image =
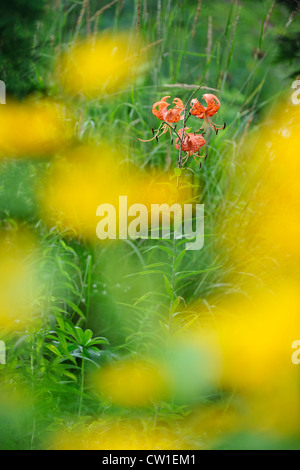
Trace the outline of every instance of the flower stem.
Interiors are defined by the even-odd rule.
[[[78,415],[81,416],[82,410],[83,398],[84,388],[85,370],[85,365],[84,358],[82,358],[81,373],[81,380],[80,391],[79,406]]]
[[[187,117],[187,110],[190,103],[196,93],[201,89],[203,85],[200,85],[191,95],[186,103],[184,110],[183,129],[182,136],[180,140],[180,145],[178,162],[178,166],[181,170],[182,166],[182,150],[185,134],[185,130],[186,124],[190,116],[189,114]]]

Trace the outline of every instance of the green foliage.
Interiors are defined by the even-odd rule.
[[[31,0],[12,0],[10,1],[1,2],[0,9],[0,79],[6,82],[8,94],[18,97],[23,97],[35,90],[41,88],[40,78],[38,75],[37,62],[40,53],[39,46],[41,24],[45,10],[46,0],[41,0],[37,1]]]
[[[295,77],[300,75],[300,34],[294,33],[293,35],[280,38],[279,43],[279,51],[277,61],[290,64],[295,64],[298,68],[293,71],[291,75]]]
[[[292,33],[287,33],[280,37],[279,38],[279,49],[277,59],[278,63],[279,62],[290,64],[297,67],[297,69],[292,71],[291,76],[296,76],[300,74],[300,35],[297,31]],[[280,3],[284,5],[289,9],[291,13],[291,17],[299,14],[300,9],[300,5],[298,0],[279,0]]]

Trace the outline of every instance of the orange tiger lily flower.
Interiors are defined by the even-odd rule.
[[[207,107],[205,107],[196,99],[191,100],[191,107],[190,114],[195,116],[200,119],[204,119],[204,124],[199,130],[203,129],[205,133],[207,126],[207,122],[210,127],[217,132],[226,128],[226,123],[222,126],[214,124],[210,118],[216,114],[219,110],[221,106],[220,100],[216,96],[212,94],[204,94],[203,97],[207,104]]]
[[[196,155],[206,143],[206,141],[202,134],[186,133],[183,134],[183,129],[178,130],[178,137],[175,142],[175,148],[179,151],[182,145],[182,151],[187,152],[187,153],[182,163],[184,165],[187,161],[191,154],[198,164],[201,162],[197,160]],[[205,157],[197,155],[198,158],[207,158]],[[185,131],[189,129],[185,128]]]
[[[168,123],[176,123],[185,118],[181,115],[184,110],[184,105],[181,99],[177,98],[174,99],[173,102],[175,105],[175,107],[171,109],[167,109],[170,104],[166,100],[171,96],[166,96],[161,100],[153,105],[152,111],[155,116],[159,119]]]

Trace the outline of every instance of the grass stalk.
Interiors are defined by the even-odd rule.
[[[192,38],[194,38],[196,34],[196,32],[197,26],[201,11],[202,7],[202,1],[204,0],[198,0],[197,10],[196,13],[193,26],[192,33]]]

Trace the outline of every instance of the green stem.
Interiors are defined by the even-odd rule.
[[[175,285],[175,262],[177,254],[177,240],[174,235],[173,253],[172,264],[172,274],[171,287],[175,298],[176,298]],[[168,326],[169,336],[171,331],[173,314],[173,307],[174,301],[170,301],[169,316],[169,322]]]
[[[85,363],[84,358],[82,358],[81,373],[81,380],[80,391],[79,406],[78,415],[81,416],[82,412],[83,396],[84,392],[84,388],[85,370]]]
[[[185,130],[186,124],[190,116],[189,114],[187,117],[187,109],[191,101],[197,92],[201,89],[203,85],[200,85],[191,95],[186,103],[184,111],[183,128],[182,136],[180,140],[180,146],[179,153],[178,166],[181,170],[182,166],[182,150],[185,134]]]
[[[92,270],[92,256],[90,255],[88,256],[87,265],[88,263],[87,270],[87,281],[86,300],[86,326],[87,326],[89,318],[90,306],[91,286]]]

